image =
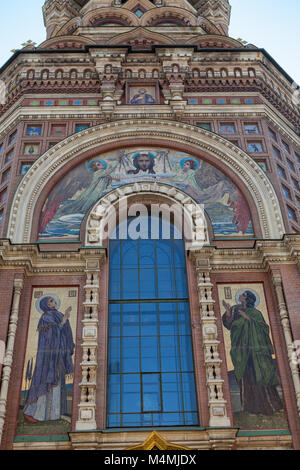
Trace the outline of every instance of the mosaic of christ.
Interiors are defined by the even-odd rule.
[[[190,196],[198,203],[203,205],[212,225],[215,237],[253,237],[253,231],[250,213],[248,205],[238,188],[222,173],[211,165],[184,153],[162,148],[136,148],[110,152],[91,159],[79,165],[64,176],[51,192],[44,205],[39,224],[39,240],[62,239],[78,239],[82,220],[94,204],[104,195],[117,188],[126,184],[141,181],[161,182],[178,188]]]

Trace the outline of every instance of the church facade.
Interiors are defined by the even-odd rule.
[[[43,10],[47,39],[38,46],[29,42],[0,69],[5,98],[0,106],[0,427],[1,449],[105,450],[300,449],[300,321],[300,122],[298,89],[292,79],[265,50],[229,37],[231,8],[227,0],[46,0]]]

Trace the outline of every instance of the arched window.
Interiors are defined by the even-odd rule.
[[[35,74],[34,70],[29,70],[27,73],[27,79],[34,79]]]
[[[62,79],[63,77],[63,70],[60,69],[56,71],[55,74],[55,78],[58,79]]]
[[[46,69],[42,71],[41,74],[41,79],[44,80],[49,78],[49,70]]]
[[[146,71],[142,69],[138,71],[138,76],[141,80],[142,79],[146,78]]]
[[[73,79],[77,79],[78,73],[77,75],[77,70],[73,69],[71,70],[70,71],[70,78]]]
[[[238,68],[234,69],[234,71],[235,77],[239,78],[242,77],[242,70],[239,68]]]
[[[174,226],[160,219],[144,217],[143,221],[147,224],[146,233],[150,234],[155,227],[160,227],[156,239],[151,238],[127,239],[121,239],[120,228],[128,228],[135,219],[131,219],[128,224],[121,224],[116,231],[116,239],[110,239],[109,332],[107,422],[107,427],[172,426],[198,425],[198,417],[195,384],[190,317],[185,259],[184,243]],[[166,227],[170,227],[170,236],[167,235]]]
[[[84,72],[84,77],[85,79],[89,79],[92,78],[92,71],[90,69],[86,69]]]

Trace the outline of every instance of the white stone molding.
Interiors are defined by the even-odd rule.
[[[281,240],[258,240],[253,248],[217,248],[214,246],[204,246],[202,249],[210,259],[211,269],[213,273],[229,272],[269,272],[270,265],[275,264],[285,264],[296,265],[300,271],[300,234],[295,234],[291,235],[287,235]],[[26,275],[62,274],[66,276],[75,274],[83,275],[86,265],[85,256],[86,250],[83,248],[79,250],[74,248],[74,251],[62,251],[40,252],[37,244],[12,245],[9,241],[4,239],[0,241],[0,269],[22,269]],[[102,256],[103,248],[94,245],[93,255],[97,256]]]
[[[224,381],[221,376],[221,365],[222,361],[220,357],[219,350],[220,339],[218,338],[217,321],[214,311],[214,301],[212,297],[212,293],[213,285],[210,279],[210,273],[211,269],[209,259],[199,253],[193,253],[191,250],[191,256],[194,261],[197,275],[197,287],[199,300],[200,318],[200,323],[202,328],[204,359],[206,370],[206,382],[208,394],[208,403],[210,415],[209,427],[231,427],[230,419],[227,414],[227,404],[223,394],[223,387]]]
[[[111,216],[117,214],[118,209],[122,209],[122,204],[127,211],[132,199],[137,200],[146,200],[149,198],[155,198],[155,202],[161,204],[165,203],[171,211],[173,208],[178,214],[179,219],[183,214],[184,222],[181,227],[184,233],[186,242],[186,249],[197,248],[209,243],[207,224],[204,212],[199,204],[182,191],[172,186],[162,183],[138,182],[125,185],[112,191],[101,198],[90,211],[86,224],[85,239],[85,247],[103,246],[103,239],[108,235],[104,231],[105,227]],[[117,217],[113,222],[113,229],[118,223]],[[176,224],[176,215],[175,217],[175,226]]]
[[[207,130],[179,122],[156,119],[132,119],[109,122],[93,127],[71,136],[62,141],[42,155],[23,178],[15,194],[10,213],[7,236],[13,243],[29,243],[35,206],[42,195],[45,186],[55,174],[76,157],[87,151],[95,151],[98,147],[100,155],[102,145],[113,145],[117,143],[122,148],[122,143],[131,138],[133,142],[140,138],[150,140],[154,146],[157,140],[160,147],[170,147],[170,143],[175,144],[182,144],[188,147],[191,155],[199,151],[209,157],[211,164],[220,162],[233,171],[243,184],[247,186],[257,210],[262,234],[262,238],[281,239],[285,231],[284,225],[278,198],[270,180],[259,166],[247,153],[240,149],[224,138]]]
[[[81,391],[80,398],[78,419],[76,423],[76,431],[97,430],[96,417],[96,396],[98,359],[97,361],[98,341],[99,307],[99,284],[100,266],[103,259],[103,254],[102,257],[86,254],[86,267],[85,271],[86,277],[86,283],[84,287],[85,295],[85,300],[83,304],[83,315],[82,324],[83,330],[82,334],[83,340],[82,345],[82,358],[81,367],[82,379],[79,385]]]
[[[4,360],[3,365],[1,385],[0,396],[0,445],[1,443],[3,434],[6,412],[7,400],[10,380],[12,368],[13,360],[13,356],[15,341],[17,327],[18,323],[19,313],[20,300],[24,284],[23,279],[15,279],[13,287],[13,299],[10,318],[9,323],[9,327],[6,348]]]
[[[283,287],[281,274],[278,272],[273,272],[272,277],[273,284],[275,288],[282,328],[283,329],[289,363],[295,391],[297,403],[298,413],[300,417],[300,373],[299,366],[294,358],[294,347],[292,333],[289,319],[289,315],[287,307],[284,296],[284,291]]]

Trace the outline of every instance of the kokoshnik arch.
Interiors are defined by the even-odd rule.
[[[0,193],[0,292],[2,297],[0,339],[6,345],[1,374],[0,403],[0,437],[2,449],[191,449],[300,449],[300,379],[296,346],[299,339],[300,246],[297,203],[300,175],[296,162],[300,158],[299,110],[293,99],[293,81],[264,50],[228,37],[230,6],[227,0],[154,2],[148,1],[46,0],[43,10],[48,39],[36,48],[30,43],[0,70],[8,90],[7,102],[0,109],[0,156],[3,152]],[[133,239],[117,235],[144,222],[144,236],[154,226],[159,229],[156,238],[139,236]],[[186,211],[191,238],[183,231],[175,215]],[[141,215],[138,208],[169,208],[170,218],[161,213]],[[116,217],[116,227],[109,226],[114,214],[120,216],[123,201],[130,215],[126,220]],[[164,223],[170,232],[167,240],[163,235]]]

